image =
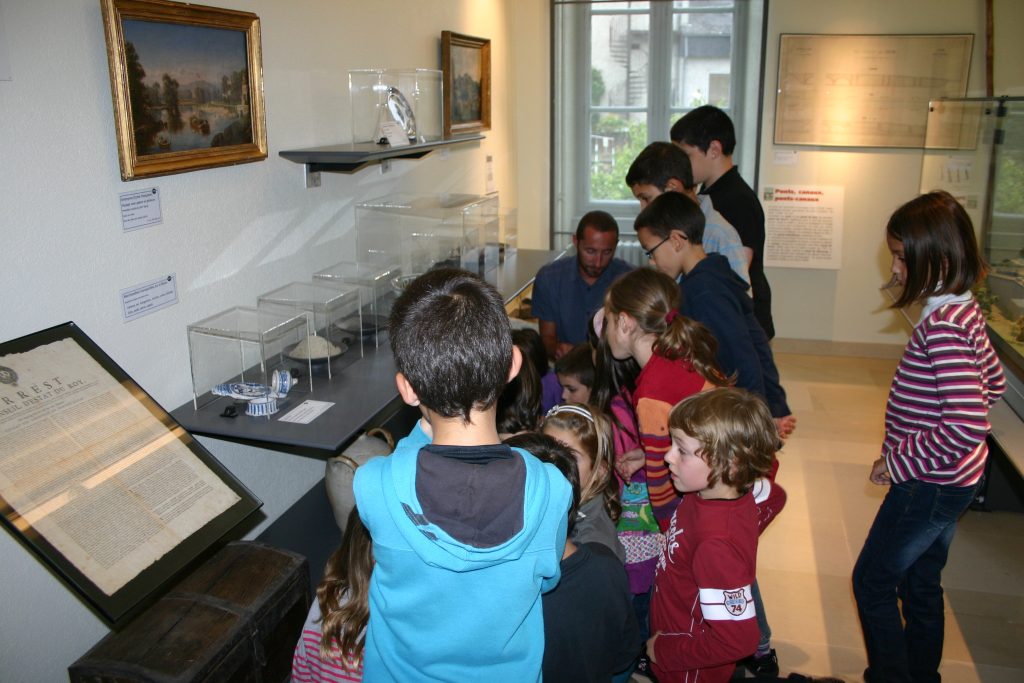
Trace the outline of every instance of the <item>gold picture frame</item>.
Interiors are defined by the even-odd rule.
[[[252,13],[160,0],[101,0],[105,31],[121,176],[123,181],[263,160],[267,155],[259,18]]]
[[[443,124],[445,137],[487,130],[491,128],[491,89],[490,40],[446,31],[442,31],[442,65],[444,88]]]

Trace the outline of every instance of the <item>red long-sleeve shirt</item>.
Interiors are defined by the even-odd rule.
[[[686,495],[671,518],[665,550],[659,560],[651,609],[651,631],[660,634],[655,642],[655,673],[661,683],[716,683],[730,680],[736,661],[753,653],[760,638],[751,593],[755,575],[759,514],[752,491],[734,500],[705,500],[695,493]]]

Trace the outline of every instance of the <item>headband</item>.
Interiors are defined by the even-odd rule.
[[[560,413],[572,413],[583,417],[593,423],[594,423],[594,418],[588,409],[575,405],[556,405],[549,410],[545,417],[548,418],[556,415]]]

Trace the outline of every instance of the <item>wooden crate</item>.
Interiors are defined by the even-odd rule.
[[[292,655],[309,607],[309,583],[307,561],[303,556],[256,542],[231,542],[120,631],[109,634],[69,668],[71,683],[114,683],[142,681],[161,683],[207,682],[212,683],[236,682],[271,683],[289,680]]]

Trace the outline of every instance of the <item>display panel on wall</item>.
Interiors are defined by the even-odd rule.
[[[185,567],[261,506],[261,502],[225,469],[75,324],[71,322],[0,344],[0,516],[8,530],[111,626],[124,622],[173,580]]]
[[[784,34],[780,37],[774,143],[779,144],[833,146],[924,148],[929,101],[947,97],[962,97],[966,94],[974,34],[928,35],[830,35]]]
[[[251,13],[159,0],[101,0],[104,20],[117,141],[122,180],[127,180],[261,160],[268,156],[264,116],[259,18]]]
[[[442,31],[442,67],[444,82],[444,136],[489,130],[491,125],[491,85],[490,40],[460,34],[449,31]]]

